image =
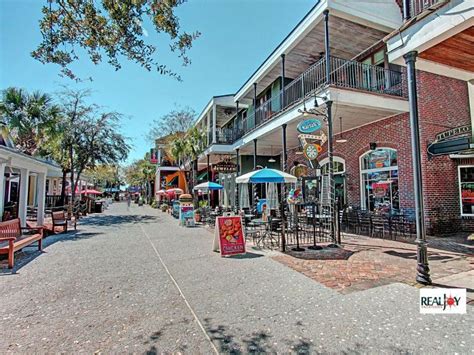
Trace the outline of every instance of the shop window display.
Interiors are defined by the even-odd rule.
[[[460,192],[461,214],[463,216],[474,216],[474,166],[459,166],[459,186]]]
[[[399,193],[398,174],[397,151],[393,149],[385,148],[381,148],[368,152],[361,157],[361,176],[362,208],[372,211],[383,213],[388,213],[399,208]]]

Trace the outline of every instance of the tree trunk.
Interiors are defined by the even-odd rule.
[[[61,192],[60,205],[63,206],[66,204],[66,189],[67,175],[67,171],[66,169],[62,169],[62,183]]]
[[[69,149],[70,167],[70,171],[71,191],[71,203],[74,204],[75,202],[75,191],[76,185],[75,187],[74,172],[74,165],[73,154],[73,150],[72,145]]]

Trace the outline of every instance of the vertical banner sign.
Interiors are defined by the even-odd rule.
[[[245,241],[242,224],[242,218],[238,216],[230,216],[228,217],[218,217],[216,220],[215,236],[213,244],[213,251],[221,250],[220,251],[221,256],[227,256],[241,254],[245,254]]]
[[[152,148],[150,150],[150,163],[153,164],[157,164],[158,162],[156,149]]]

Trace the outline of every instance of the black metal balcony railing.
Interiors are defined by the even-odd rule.
[[[380,67],[334,57],[330,57],[330,77],[326,78],[326,62],[325,57],[317,62],[286,86],[276,95],[259,106],[253,112],[249,112],[245,119],[234,121],[233,126],[217,130],[217,143],[222,144],[231,144],[243,136],[271,119],[276,115],[284,111],[321,90],[329,85],[400,97],[407,97],[405,73]]]
[[[445,0],[410,0],[409,3],[409,10],[410,18],[411,18],[423,12],[432,6],[438,3],[445,2],[447,1]]]

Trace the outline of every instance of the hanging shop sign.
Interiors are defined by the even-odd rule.
[[[213,168],[215,172],[220,173],[229,173],[236,172],[237,170],[237,165],[230,161],[222,161],[218,163],[213,165]]]
[[[320,145],[324,145],[326,143],[327,139],[327,135],[322,131],[321,130],[320,134],[315,135],[311,134],[302,134],[298,135],[298,139],[301,141],[307,142],[306,141],[306,140],[310,140],[319,141],[320,143]]]
[[[158,162],[157,153],[156,149],[152,148],[151,150],[150,148],[150,163],[153,164],[157,164]]]
[[[434,156],[441,155],[447,155],[461,152],[469,150],[474,149],[474,145],[471,141],[471,137],[459,137],[461,138],[450,139],[430,144],[427,148],[429,154]]]
[[[222,217],[217,217],[216,222],[215,235],[213,245],[213,251],[220,251],[221,256],[227,256],[241,254],[246,254],[245,245],[245,241],[242,224],[242,218],[239,216],[224,216]]]
[[[317,131],[321,129],[322,125],[320,120],[312,118],[311,119],[307,119],[299,123],[297,127],[298,132],[302,133],[303,134],[310,134]]]
[[[436,135],[436,141],[440,141],[445,140],[451,137],[466,134],[471,134],[471,126],[469,125],[465,125],[467,126],[462,126],[451,129],[440,133]]]
[[[297,165],[292,167],[290,170],[290,174],[298,178],[303,177],[308,175],[308,166],[307,166],[304,164],[301,163]]]
[[[434,156],[441,155],[445,155],[457,153],[474,149],[474,145],[471,138],[471,126],[469,125],[454,128],[440,133],[436,135],[436,140],[432,143],[428,145],[427,150],[430,155]]]
[[[318,144],[306,144],[303,149],[303,153],[306,158],[307,159],[311,161],[316,159],[321,151],[322,151],[322,147]]]

